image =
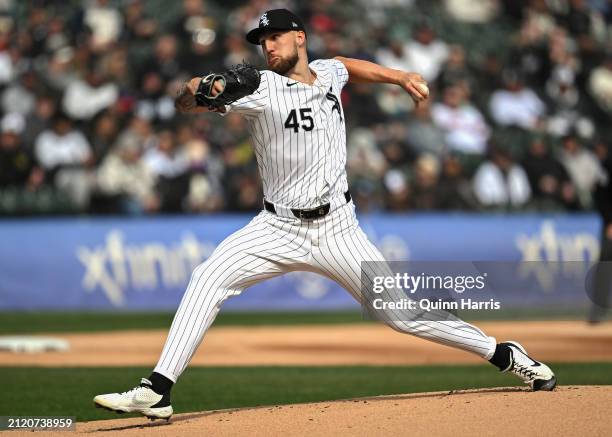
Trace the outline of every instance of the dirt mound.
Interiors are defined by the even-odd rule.
[[[471,363],[482,363],[478,356],[399,333],[379,324],[349,324],[345,325],[252,327],[212,327],[190,365],[391,365]],[[0,366],[99,366],[152,365],[156,363],[167,335],[167,330],[152,331],[121,331],[90,333],[52,334],[69,342],[71,350],[59,353],[54,351],[28,354],[18,354],[0,351]],[[519,341],[535,356],[542,361],[612,361],[612,322],[593,327],[579,321],[531,321],[527,322],[487,322],[478,324],[486,333],[501,340],[512,339]]]
[[[563,386],[552,392],[531,392],[523,388],[499,388],[389,396],[339,401],[193,413],[175,415],[170,422],[149,422],[144,418],[98,421],[77,424],[77,431],[69,435],[107,436],[111,435],[132,436],[245,436],[362,436],[429,435],[467,436],[480,435],[511,436],[526,435],[550,436],[573,435],[605,436],[612,428],[612,416],[608,413],[612,401],[612,386]],[[62,435],[58,433],[40,432],[35,435]]]

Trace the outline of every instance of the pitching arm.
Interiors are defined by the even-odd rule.
[[[343,63],[349,74],[349,83],[385,83],[398,85],[408,92],[415,102],[423,101],[428,98],[429,92],[427,87],[427,83],[420,74],[407,72],[388,68],[371,62],[357,59],[336,56],[335,59]]]

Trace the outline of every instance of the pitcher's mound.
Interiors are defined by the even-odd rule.
[[[77,425],[77,433],[92,435],[149,436],[323,436],[327,437],[350,436],[446,435],[455,437],[480,435],[509,436],[546,436],[577,435],[600,436],[609,435],[612,425],[610,410],[612,403],[612,386],[562,386],[551,392],[532,392],[524,388],[497,388],[387,396],[337,401],[181,414],[174,416],[170,422],[149,422],[144,418],[88,422]]]

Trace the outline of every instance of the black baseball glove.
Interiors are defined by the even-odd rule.
[[[260,72],[253,66],[245,64],[239,64],[224,72],[220,73],[212,73],[203,78],[199,85],[195,95],[197,105],[207,107],[210,109],[217,109],[234,102],[239,99],[255,92],[259,86],[260,82]],[[222,92],[214,97],[212,94],[213,86],[216,80],[221,80],[224,88]]]

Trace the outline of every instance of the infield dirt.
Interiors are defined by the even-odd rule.
[[[466,363],[480,364],[483,360],[475,355],[396,332],[381,324],[349,324],[339,325],[252,327],[212,327],[190,365],[235,366],[282,365],[413,365]],[[167,335],[167,330],[151,331],[120,331],[85,333],[49,334],[69,341],[71,348],[66,352],[48,352],[29,354],[0,352],[0,366],[19,366],[23,365],[63,367],[74,366],[152,366],[156,363]],[[536,357],[541,361],[574,362],[612,361],[612,322],[592,327],[580,321],[536,321],[519,323],[507,322],[490,322],[477,324],[489,335],[495,336],[499,341],[512,339],[519,341]]]

